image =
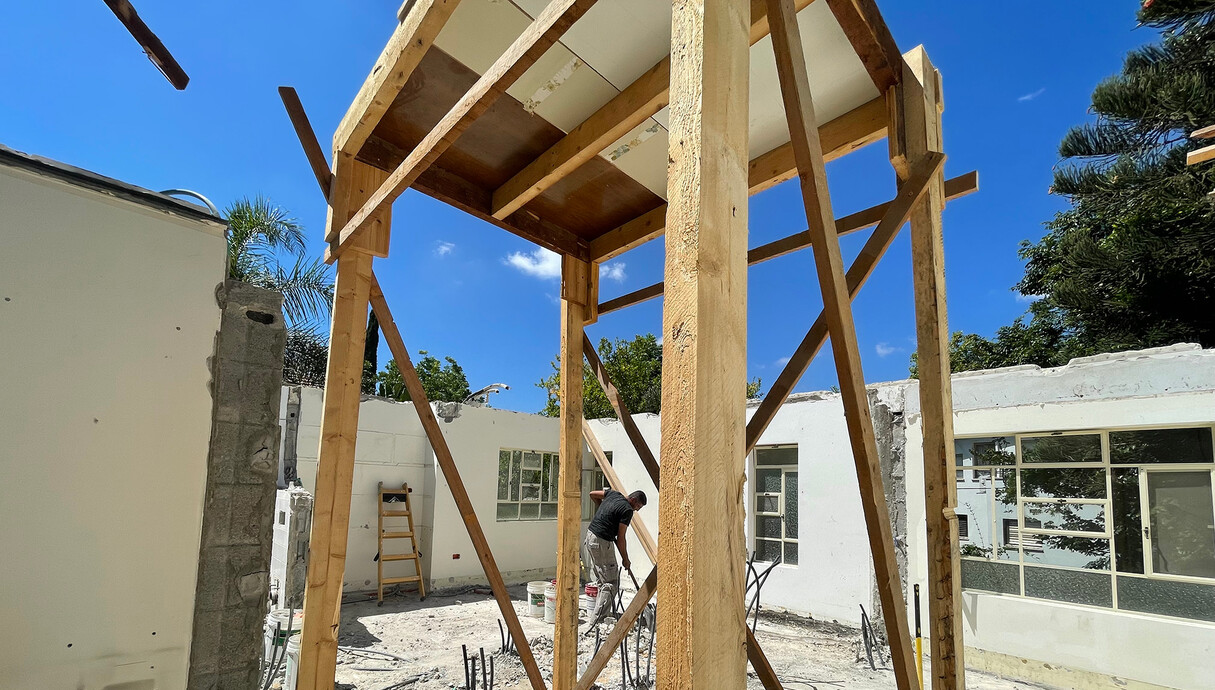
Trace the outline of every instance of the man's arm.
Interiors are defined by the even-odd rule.
[[[618,527],[618,535],[616,540],[616,544],[621,557],[622,566],[627,570],[629,569],[631,564],[627,552],[627,524],[621,523]]]
[[[592,500],[597,508],[602,502],[605,496],[605,490],[596,490],[590,492],[589,495]]]

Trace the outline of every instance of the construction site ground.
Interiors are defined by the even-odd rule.
[[[351,595],[343,606],[336,680],[340,690],[431,690],[465,688],[461,645],[480,658],[480,650],[493,659],[496,690],[526,690],[531,687],[517,655],[501,653],[500,612],[487,588],[466,589],[433,593],[421,602],[413,592],[386,598],[383,605]],[[888,658],[873,671],[867,662],[859,629],[792,616],[765,612],[760,616],[756,636],[785,687],[791,690],[846,688],[883,690],[896,687]],[[553,625],[528,615],[524,585],[509,588],[523,627],[547,684],[551,685]],[[967,686],[973,690],[1005,690],[1039,688],[1043,686],[1003,679],[974,670],[967,671]],[[621,688],[622,670],[618,652],[603,671],[597,688]],[[579,663],[580,669],[590,660],[596,636],[592,633],[581,636]],[[641,675],[646,673],[648,634],[642,634]],[[747,690],[762,690],[763,685],[749,672]],[[630,655],[637,642],[629,635]],[[478,660],[478,689],[482,687]]]

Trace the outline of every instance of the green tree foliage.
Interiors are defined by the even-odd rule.
[[[1215,204],[1208,195],[1215,187],[1215,165],[1185,166],[1185,154],[1203,144],[1188,139],[1189,132],[1215,123],[1215,0],[1148,0],[1138,13],[1141,24],[1163,31],[1160,42],[1130,51],[1120,72],[1099,84],[1091,96],[1096,121],[1072,128],[1064,138],[1051,192],[1067,197],[1072,206],[1046,224],[1047,234],[1036,243],[1023,243],[1020,254],[1027,263],[1024,277],[1014,288],[1024,295],[1041,296],[1023,316],[988,339],[975,334],[955,333],[950,343],[954,371],[1024,364],[1059,366],[1076,356],[1189,342],[1215,347]]]
[[[661,404],[662,347],[651,332],[628,340],[619,337],[613,341],[604,338],[600,340],[597,351],[611,380],[618,390],[625,405],[631,413],[659,413]],[[589,365],[583,365],[583,394],[584,416],[588,419],[615,418],[616,414]],[[553,373],[536,384],[547,392],[547,401],[540,414],[552,417],[560,415],[560,356],[552,362]],[[754,398],[760,395],[761,381],[757,378],[747,383],[747,398]]]
[[[467,378],[462,368],[455,359],[449,356],[445,357],[445,364],[425,351],[418,351],[424,357],[416,363],[416,369],[424,390],[430,401],[463,402],[471,393]],[[400,401],[407,401],[411,399],[405,387],[403,378],[395,360],[390,360],[384,370],[376,375],[379,395]]]

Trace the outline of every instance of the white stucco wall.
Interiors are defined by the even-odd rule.
[[[1215,422],[1215,350],[1168,348],[1161,351],[1119,356],[1103,356],[1056,369],[1040,370],[1036,368],[954,376],[955,436],[1109,428],[1123,426],[1178,425]],[[963,626],[967,646],[995,652],[1175,688],[1210,688],[1215,677],[1215,624],[1003,595],[967,591],[963,595]],[[909,579],[927,591],[923,480],[922,432],[916,383],[907,390],[907,471],[910,552]]]
[[[0,165],[0,332],[4,333],[0,372],[0,525],[0,688],[97,690],[124,683],[153,682],[122,687],[183,688],[186,683],[212,410],[209,363],[220,318],[214,290],[224,277],[225,242],[220,225],[174,215],[47,177]]]

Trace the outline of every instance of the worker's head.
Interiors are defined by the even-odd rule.
[[[639,490],[631,493],[628,497],[628,501],[634,511],[638,511],[647,504],[647,499],[645,493]]]

